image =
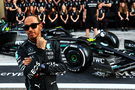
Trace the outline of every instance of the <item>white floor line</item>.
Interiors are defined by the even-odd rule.
[[[84,88],[82,89],[86,88],[89,89],[87,88],[92,89],[92,88],[97,89],[134,89],[135,90],[135,84],[105,84],[107,83],[102,84],[96,83],[98,84],[94,83],[89,83],[91,84],[85,83],[78,83],[80,84],[76,83],[58,83],[58,87],[61,88]],[[0,86],[0,88],[25,88],[25,87],[24,83],[1,83]]]

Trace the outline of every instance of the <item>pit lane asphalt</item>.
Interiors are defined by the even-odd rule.
[[[112,78],[104,78],[93,76],[90,71],[90,66],[87,70],[81,73],[77,73],[67,72],[65,75],[61,76],[58,77],[57,80],[59,83],[118,83],[133,84],[135,83],[135,78],[127,78],[123,79],[117,78],[119,79],[114,78],[116,79]],[[135,40],[135,30],[130,30],[127,32],[123,32],[119,30],[109,30],[112,32],[117,35],[120,41],[120,47],[118,48],[123,49],[124,47],[124,40],[126,39],[131,40]],[[17,68],[16,63],[17,65],[15,58],[15,57],[4,55],[1,54],[0,57],[0,66],[3,65],[1,66],[15,65]],[[74,32],[70,34],[75,35],[74,37],[84,36],[85,34],[85,32],[81,31],[77,32]],[[11,71],[13,70],[20,72],[18,68],[17,71],[16,68],[12,68],[12,66],[8,68],[6,68],[4,68],[9,70],[9,73],[11,69]],[[5,83],[10,81],[12,80],[4,79],[4,77],[0,77],[4,84]],[[24,80],[22,80],[12,79],[17,81],[14,81],[20,83],[24,82]],[[18,36],[18,39],[26,38],[25,35],[25,34],[21,36]],[[3,71],[5,71],[3,67],[2,69],[1,67],[0,70],[1,71],[5,72]],[[93,34],[94,33],[91,33],[91,37]],[[21,79],[23,78],[18,78]]]

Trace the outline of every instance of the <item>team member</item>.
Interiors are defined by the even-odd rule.
[[[10,17],[11,18],[12,27],[14,27],[16,23],[16,13],[17,13],[18,6],[17,6],[17,0],[13,0],[11,5],[10,10],[11,11],[11,16]],[[12,18],[11,18],[12,17]]]
[[[22,13],[26,14],[27,10],[27,5],[25,1],[26,0],[20,0],[19,4],[18,5],[19,8],[21,8]]]
[[[134,24],[135,26],[135,1],[134,1],[131,6],[130,11],[130,21],[132,25],[132,27],[135,27]]]
[[[90,37],[90,29],[92,26],[94,31],[94,35],[95,37],[98,33],[97,26],[98,28],[97,23],[98,25],[97,20],[97,14],[96,16],[97,11],[97,7],[98,1],[96,0],[87,0],[85,4],[85,11],[84,9],[85,15],[84,14],[85,23],[86,33],[86,37]]]
[[[75,32],[79,27],[79,19],[80,15],[78,14],[80,14],[76,7],[74,6],[73,5],[72,10],[70,14],[71,25],[72,29],[74,29]]]
[[[100,4],[103,8],[105,11],[104,24],[104,30],[107,31],[109,30],[107,30],[108,24],[109,19],[107,19],[111,16],[110,9],[112,6],[112,0],[99,0],[98,3],[100,3]]]
[[[37,6],[37,2],[36,4],[35,0],[29,0],[29,2],[27,4],[28,8],[27,12],[27,16],[31,15],[35,15],[36,10]]]
[[[23,24],[24,18],[25,20],[25,15],[21,10],[21,8],[18,8],[17,11],[16,18],[16,22],[17,20],[18,24]]]
[[[65,7],[66,5],[67,11],[68,9],[68,1],[66,0],[61,0],[58,4],[58,11],[61,11],[62,9],[63,4]]]
[[[26,32],[26,33],[28,36],[28,40],[25,41],[19,48],[16,53],[16,59],[19,67],[23,72],[26,78],[26,80],[25,84],[27,88],[27,90],[58,90],[57,84],[56,81],[56,75],[59,74],[63,73],[66,71],[66,67],[64,63],[63,64],[62,56],[60,52],[59,43],[55,40],[56,41],[45,40],[41,35],[42,25],[39,20],[36,16],[27,16],[24,22],[24,27],[23,27]]]
[[[11,12],[13,11],[10,10],[11,6],[11,0],[6,0],[5,4],[5,8],[6,18],[9,24],[10,27],[11,25],[12,20],[11,17],[12,13]]]
[[[53,1],[54,0],[48,0],[47,6],[47,10],[49,13],[52,9],[53,7],[54,9],[55,5]]]
[[[52,8],[50,12],[48,14],[48,20],[49,28],[53,28],[57,26],[58,24],[58,13],[55,8]]]
[[[47,4],[44,0],[39,0],[39,2],[37,2],[37,13],[41,12],[40,11],[40,8],[44,8],[42,9],[46,8]]]
[[[122,31],[127,31],[127,29],[129,18],[129,14],[128,7],[126,2],[120,2],[119,6],[118,15],[120,19],[120,24]]]
[[[63,3],[62,8],[62,10],[60,12],[60,22],[63,27],[67,30],[68,26],[68,21],[69,17],[67,9],[67,8]]]
[[[46,25],[45,26],[46,23],[46,19],[47,13],[46,12],[46,8],[41,7],[39,8],[38,17],[43,24],[44,28]]]
[[[104,31],[105,27],[104,29],[105,26],[104,23],[105,11],[102,7],[103,6],[99,4],[101,3],[99,3],[97,11],[98,23],[98,27],[101,31],[102,28]]]

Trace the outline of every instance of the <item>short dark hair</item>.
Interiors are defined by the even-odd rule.
[[[39,19],[37,15],[30,15],[26,17],[26,18],[30,16],[36,17],[39,23],[41,23],[41,20]]]

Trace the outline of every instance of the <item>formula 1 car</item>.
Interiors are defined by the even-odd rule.
[[[81,72],[85,70],[90,66],[92,69],[92,74],[98,76],[107,77],[111,76],[120,77],[130,76],[131,77],[133,76],[135,61],[134,51],[128,47],[129,42],[126,41],[125,44],[125,50],[119,50],[119,41],[118,37],[114,34],[110,32],[106,32],[102,31],[93,39],[88,38],[84,37],[73,38],[73,36],[68,32],[62,28],[61,27],[57,27],[57,28],[49,30],[43,30],[42,33],[45,39],[54,40],[58,40],[60,43],[60,47],[66,58],[65,61],[68,67],[68,70],[74,72]],[[5,44],[1,45],[0,44],[1,48],[10,46],[9,52],[10,52],[10,49],[14,47],[19,47],[17,46],[21,43],[15,43],[19,41],[17,41],[14,39],[10,41],[7,42],[9,43],[3,43]],[[4,40],[2,38],[0,42]],[[1,52],[3,52],[3,49],[1,49]],[[5,50],[8,48],[4,48]],[[13,36],[16,37],[16,36],[17,35]],[[15,48],[14,48],[15,50],[17,49]],[[128,72],[128,76],[127,74]]]
[[[3,54],[14,56],[14,54],[16,50],[20,43],[20,39],[19,41],[17,41],[18,31],[16,31],[16,28],[11,29],[11,27],[9,27],[8,22],[7,23],[4,19],[0,19],[0,53]]]
[[[119,50],[119,41],[118,37],[114,34],[110,32],[106,32],[102,31],[93,39],[85,38],[87,37],[72,38],[72,36],[63,32],[61,31],[63,30],[55,30],[55,29],[51,31],[45,31],[48,33],[44,35],[46,39],[52,35],[53,36],[52,40],[55,39],[59,40],[60,42],[60,47],[61,47],[64,54],[65,55],[68,67],[69,70],[73,72],[80,72],[85,70],[90,66],[92,69],[92,74],[98,76],[107,77],[111,76],[119,78],[119,77],[123,77],[124,78],[128,76],[129,77],[133,77],[135,72],[134,70],[135,66],[135,58],[134,51],[135,49],[130,48],[133,47],[135,47],[135,43],[129,40],[125,40],[125,49],[123,50]],[[65,36],[60,36],[60,35],[64,35]],[[55,38],[54,36],[53,34],[55,34]],[[64,33],[62,34],[59,33]]]

